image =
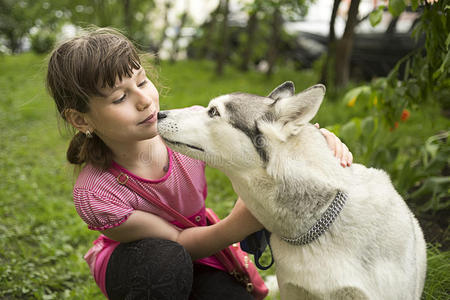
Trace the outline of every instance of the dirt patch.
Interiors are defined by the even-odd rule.
[[[416,214],[417,219],[418,219],[424,233],[425,239],[427,243],[440,244],[439,249],[442,251],[446,251],[450,249],[450,232],[449,223],[450,209],[445,209],[434,213],[424,214],[425,213]]]

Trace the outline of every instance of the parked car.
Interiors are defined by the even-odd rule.
[[[423,46],[425,40],[423,36],[416,41],[412,36],[412,31],[419,17],[419,13],[406,12],[398,18],[391,18],[382,29],[372,30],[365,23],[369,22],[367,19],[360,23],[355,30],[352,54],[351,57],[351,76],[367,80],[379,76],[386,76],[399,60],[410,52]],[[328,37],[322,34],[306,32],[298,32],[298,36],[295,47],[291,51],[291,56],[300,63],[303,67],[307,68],[311,67],[314,61],[323,55],[327,51]],[[383,17],[389,19],[390,15],[388,14]],[[361,27],[369,29],[361,30]]]

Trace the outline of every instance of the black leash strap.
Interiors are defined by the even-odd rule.
[[[267,270],[273,265],[274,261],[272,250],[270,243],[270,237],[271,233],[265,229],[254,233],[245,238],[240,244],[242,250],[250,254],[254,255],[255,264],[259,269],[263,270]],[[265,266],[261,265],[259,261],[265,250],[269,246],[271,257],[271,261],[269,265]]]

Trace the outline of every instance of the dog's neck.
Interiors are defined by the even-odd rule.
[[[315,181],[304,179],[280,182],[276,182],[268,176],[262,176],[248,176],[246,179],[242,178],[237,179],[231,177],[231,181],[235,190],[242,198],[246,204],[258,220],[271,232],[278,235],[288,237],[296,237],[308,231],[320,218],[333,200],[338,190],[328,185],[319,183]]]
[[[271,154],[271,160],[265,169],[259,169],[248,172],[241,172],[237,174],[227,174],[231,180],[236,191],[242,198],[246,204],[262,224],[271,232],[284,237],[296,237],[306,232],[317,222],[333,200],[339,190],[343,190],[339,180],[343,176],[338,162],[331,154],[324,141],[319,140],[315,143],[306,145],[300,143],[283,147],[275,154]],[[289,147],[296,148],[295,152],[300,151],[303,155],[297,156],[288,153]],[[312,137],[307,140],[323,138],[320,133],[316,134]],[[294,138],[300,141],[304,139],[300,136]],[[308,156],[308,161],[302,158]]]

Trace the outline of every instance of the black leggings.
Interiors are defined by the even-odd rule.
[[[110,300],[129,300],[146,299],[169,300],[187,299],[192,300],[221,299],[225,300],[234,299],[252,299],[251,295],[232,276],[225,272],[206,266],[192,263],[190,256],[182,246],[175,242],[159,239],[149,238],[143,240],[120,244],[114,251],[109,260],[106,273],[106,290]]]

